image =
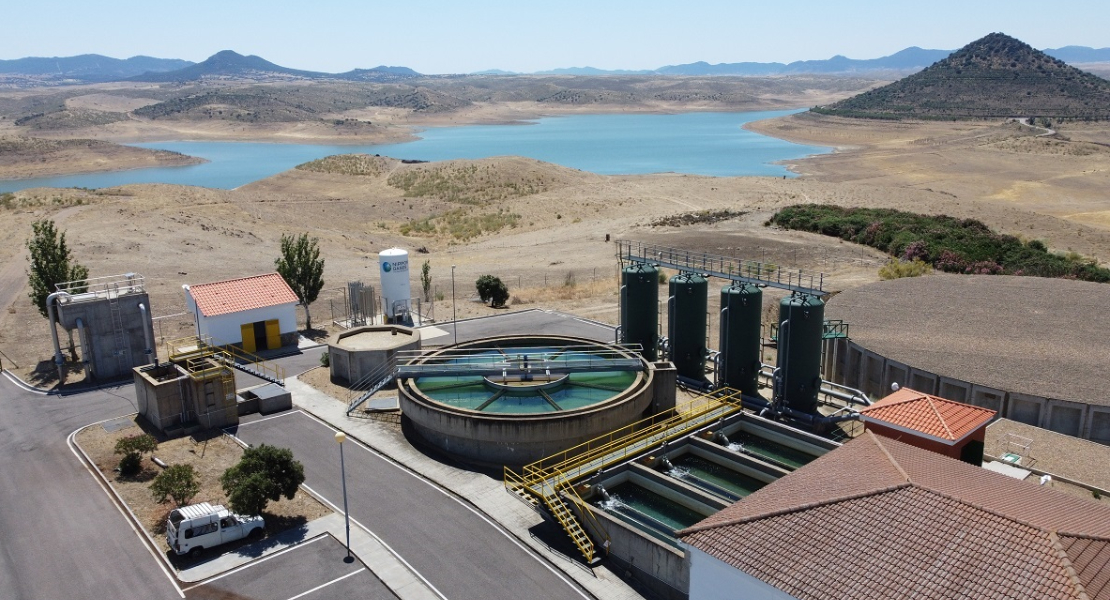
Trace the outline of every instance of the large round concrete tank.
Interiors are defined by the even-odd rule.
[[[720,301],[721,309],[719,338],[720,364],[719,384],[738,389],[745,395],[758,396],[758,377],[761,364],[761,331],[762,291],[757,285],[736,282],[721,290]]]
[[[821,382],[820,376],[822,345],[824,326],[824,302],[816,296],[796,293],[780,301],[778,343],[778,363],[782,384],[780,392],[787,408],[813,415],[817,412],[817,399]]]
[[[649,264],[637,263],[625,267],[622,271],[620,302],[621,343],[643,345],[643,358],[654,362],[657,358],[656,350],[658,319],[658,270]]]
[[[706,346],[707,301],[708,283],[707,278],[695,273],[680,273],[669,280],[669,292],[668,335],[670,346],[670,357],[679,376],[700,381],[704,381],[705,367],[705,359],[708,354]]]
[[[394,322],[395,318],[408,313],[411,294],[409,275],[409,255],[407,251],[399,248],[390,248],[379,253],[381,290],[384,306],[384,313],[390,322]]]

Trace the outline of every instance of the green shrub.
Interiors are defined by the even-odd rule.
[[[224,472],[220,480],[231,507],[238,514],[257,515],[262,513],[269,501],[278,501],[282,495],[291,500],[305,479],[303,465],[294,459],[291,450],[263,444],[246,449],[239,463]]]
[[[996,233],[980,221],[941,215],[932,216],[888,209],[846,208],[830,205],[808,205],[786,207],[772,217],[771,222],[783,227],[834,236],[844,240],[870,246],[905,260],[919,259],[941,271],[970,274],[999,274],[1070,278],[1099,282],[1110,282],[1110,270],[1077,254],[1060,255],[1049,253],[1044,243],[1036,240],[1024,243],[1015,236]]]
[[[320,365],[324,367],[330,367],[330,357],[328,352],[323,352],[320,356]]]
[[[505,284],[497,277],[490,275],[483,275],[478,278],[475,285],[482,301],[490,303],[491,307],[497,308],[505,305],[505,303],[509,298],[509,293]]]
[[[119,465],[120,473],[126,476],[134,475],[141,471],[141,453],[153,453],[158,447],[157,439],[148,434],[140,434],[122,438],[117,441],[114,448],[114,453],[123,455]]]
[[[906,261],[892,258],[886,265],[879,269],[879,276],[881,280],[886,280],[909,277],[916,277],[930,273],[933,269],[930,265],[919,258],[916,258],[911,261]]]
[[[156,476],[151,485],[151,492],[155,502],[164,503],[167,498],[172,498],[177,506],[187,505],[201,491],[194,466],[186,464],[178,464],[170,466]]]
[[[141,470],[141,456],[137,453],[126,453],[121,459],[118,466],[121,475],[129,477],[138,474]]]

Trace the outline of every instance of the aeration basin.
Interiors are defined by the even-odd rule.
[[[636,352],[617,346],[584,339],[559,336],[505,336],[449,346],[424,355],[401,367],[398,389],[402,411],[424,439],[448,453],[473,463],[495,466],[520,466],[569,448],[641,418],[652,399],[652,373],[648,364]]]

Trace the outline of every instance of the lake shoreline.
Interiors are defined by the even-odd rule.
[[[205,170],[151,172],[132,178],[98,177],[135,169],[132,165],[100,169],[80,169],[43,177],[0,178],[0,191],[14,191],[28,187],[110,187],[132,183],[165,183],[231,189],[269,177],[305,162],[336,154],[374,154],[401,159],[436,161],[515,155],[603,175],[634,175],[670,172],[718,177],[796,175],[792,165],[803,158],[827,151],[822,147],[799,148],[793,143],[748,127],[752,122],[791,114],[787,111],[723,111],[607,113],[584,112],[532,119],[514,119],[505,124],[536,126],[522,129],[500,125],[466,125],[422,126],[403,142],[367,144],[322,144],[275,142],[177,140],[139,142],[132,146],[115,146],[143,151],[165,150],[192,158],[184,165],[209,160],[219,163]]]

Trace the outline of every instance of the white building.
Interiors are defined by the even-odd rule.
[[[255,276],[218,282],[183,286],[188,310],[195,315],[197,336],[210,338],[215,345],[239,345],[248,352],[277,348],[296,343],[297,336],[296,307],[299,303],[297,296],[278,273]]]

